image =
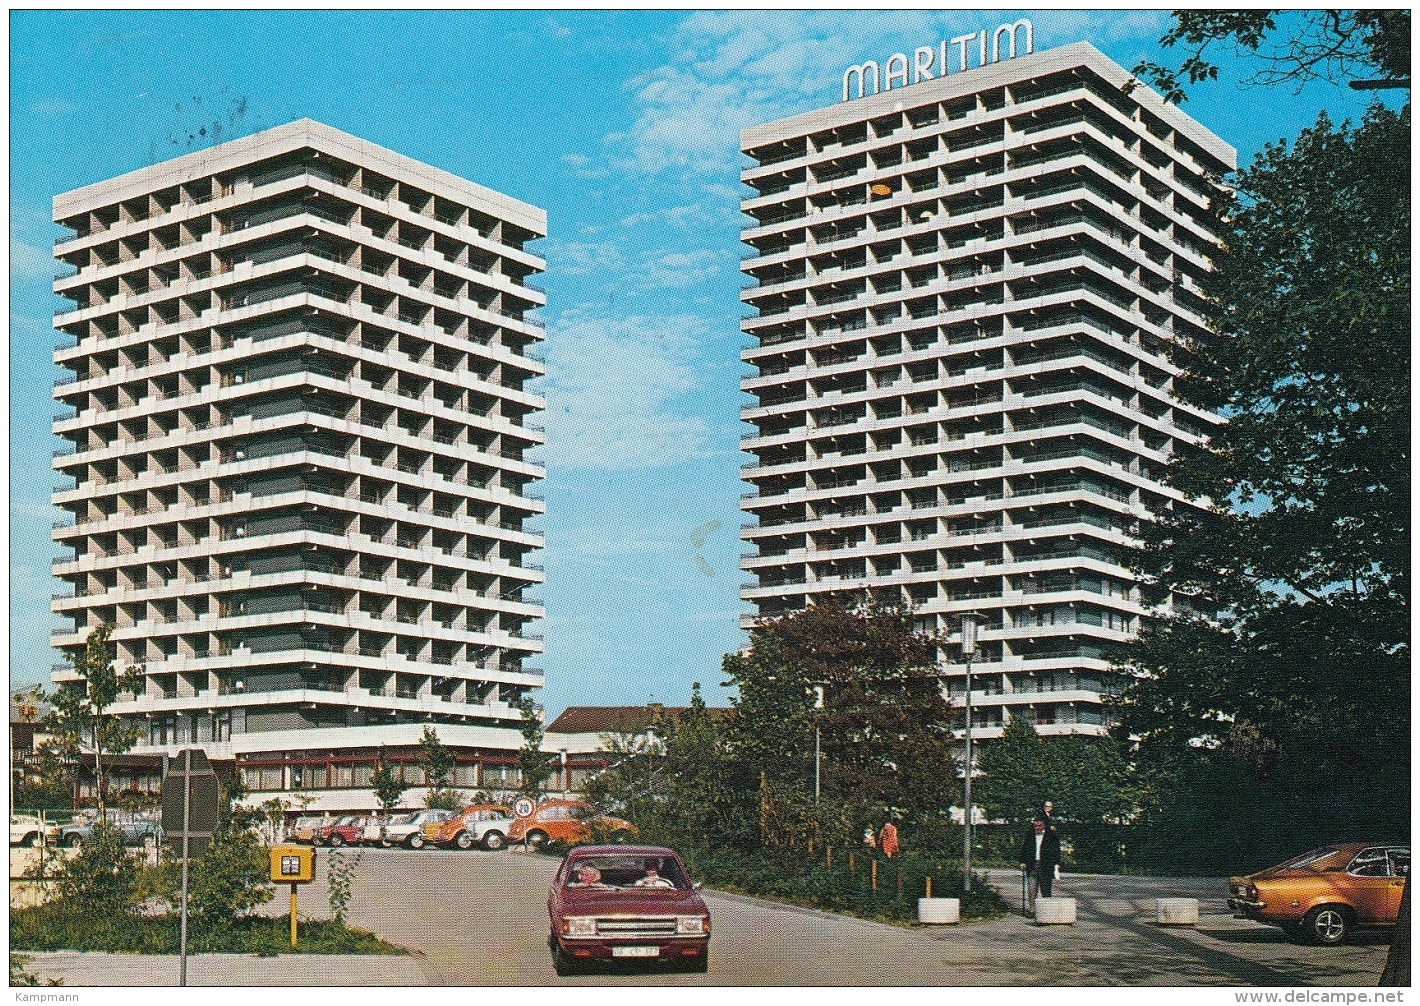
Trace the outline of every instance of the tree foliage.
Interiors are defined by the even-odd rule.
[[[1128,656],[1141,677],[1127,689],[1120,707],[1121,733],[1138,736],[1141,777],[1152,780],[1157,805],[1145,816],[1164,830],[1178,824],[1171,793],[1213,811],[1240,792],[1277,813],[1247,818],[1267,831],[1288,831],[1291,845],[1355,834],[1403,833],[1409,818],[1409,561],[1410,115],[1374,106],[1359,127],[1334,126],[1324,115],[1292,145],[1268,146],[1236,180],[1236,196],[1216,209],[1223,242],[1205,289],[1216,310],[1215,338],[1178,346],[1180,394],[1229,418],[1204,450],[1181,452],[1168,469],[1169,482],[1209,508],[1181,509],[1146,529],[1138,570],[1159,601],[1170,594],[1184,598],[1174,617],[1148,624]]]
[[[1133,817],[1136,796],[1127,761],[1117,740],[1075,735],[1042,740],[1030,723],[1014,716],[999,739],[984,745],[976,764],[980,777],[974,784],[974,792],[989,818],[1008,822],[1017,829],[1034,816],[1047,799],[1054,803],[1056,816],[1071,823],[1089,825],[1118,825]]]
[[[1315,78],[1336,81],[1361,74],[1378,75],[1384,80],[1410,82],[1410,10],[1328,10],[1286,11],[1262,10],[1199,10],[1174,12],[1175,24],[1159,41],[1166,48],[1182,44],[1189,50],[1177,69],[1145,59],[1131,71],[1157,88],[1169,102],[1180,103],[1187,98],[1183,85],[1218,79],[1218,67],[1204,54],[1210,46],[1230,46],[1238,54],[1250,54],[1261,60],[1261,68],[1248,83],[1265,84],[1292,83],[1298,87]]]
[[[935,664],[937,640],[913,631],[910,611],[871,605],[856,609],[831,601],[761,624],[752,631],[750,647],[723,659],[724,674],[739,691],[727,727],[727,745],[741,772],[741,782],[763,779],[763,815],[785,811],[789,824],[813,796],[815,727],[819,728],[824,801],[847,812],[834,829],[848,832],[839,841],[893,817],[913,825],[943,816],[956,795],[950,729],[956,713],[944,698]],[[815,709],[818,686],[823,688],[823,708]]]
[[[121,915],[132,907],[136,880],[135,863],[125,850],[122,831],[99,820],[95,825],[88,840],[83,843],[78,854],[63,865],[57,877],[57,892],[61,900],[80,912]]]
[[[424,770],[428,790],[425,801],[427,808],[457,810],[462,806],[461,795],[450,787],[455,761],[454,753],[441,742],[433,726],[426,726],[421,734],[420,747],[420,763]]]
[[[377,753],[376,761],[369,780],[375,796],[386,814],[390,813],[398,804],[407,788],[403,782],[395,766],[387,757],[382,746]]]
[[[205,928],[224,927],[275,897],[269,879],[269,865],[267,851],[249,830],[230,828],[218,832],[200,857],[191,863],[189,877],[189,908]]]
[[[521,716],[520,727],[523,743],[518,752],[518,761],[521,777],[521,792],[537,795],[553,772],[552,755],[542,750],[544,735],[542,711],[533,701],[531,697],[524,695],[517,704]]]
[[[111,709],[122,693],[138,691],[143,686],[144,668],[140,665],[131,665],[121,671],[116,662],[116,648],[110,641],[114,626],[107,623],[92,630],[87,637],[84,650],[65,654],[79,680],[62,684],[47,697],[52,707],[44,722],[45,730],[52,735],[53,749],[59,757],[72,763],[90,758],[94,768],[98,806],[101,818],[105,815],[107,757],[129,751],[141,736],[139,724],[114,714]]]

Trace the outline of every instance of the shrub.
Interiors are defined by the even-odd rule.
[[[333,920],[343,926],[353,892],[352,887],[354,873],[364,855],[364,850],[360,850],[353,858],[341,852],[332,851],[327,861],[328,902]]]
[[[62,866],[57,875],[57,892],[60,900],[73,903],[79,909],[95,913],[115,915],[123,912],[133,904],[136,874],[134,862],[126,852],[121,831],[100,822],[93,828],[90,839],[84,843],[79,853]]]
[[[209,924],[225,924],[248,913],[251,909],[272,899],[275,894],[268,881],[269,867],[267,852],[250,832],[243,830],[220,833],[204,852],[203,856],[190,866],[189,887],[189,911]]]

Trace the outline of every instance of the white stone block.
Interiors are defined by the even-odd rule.
[[[1158,898],[1157,903],[1157,922],[1161,925],[1197,925],[1199,914],[1199,903],[1197,899],[1189,898]]]
[[[1077,906],[1076,899],[1063,897],[1037,897],[1035,904],[1035,921],[1040,924],[1075,924],[1077,917]]]
[[[960,900],[956,898],[918,898],[918,918],[921,923],[928,924],[955,924],[960,922]]]

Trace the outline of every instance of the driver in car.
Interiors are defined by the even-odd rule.
[[[632,886],[639,887],[662,888],[674,888],[674,883],[669,879],[659,876],[658,871],[655,867],[647,867],[643,877],[633,882]]]

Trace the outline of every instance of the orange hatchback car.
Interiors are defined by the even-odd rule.
[[[1395,926],[1401,897],[1409,874],[1410,850],[1407,843],[1337,843],[1312,850],[1251,876],[1231,878],[1229,905],[1242,917],[1279,926],[1290,938],[1325,944],[1341,943],[1354,927]]]
[[[551,800],[538,805],[531,814],[515,819],[506,838],[510,842],[525,842],[530,848],[537,848],[551,841],[582,844],[604,836],[612,843],[625,844],[638,834],[636,827],[629,822],[599,814],[590,804],[574,800]]]

